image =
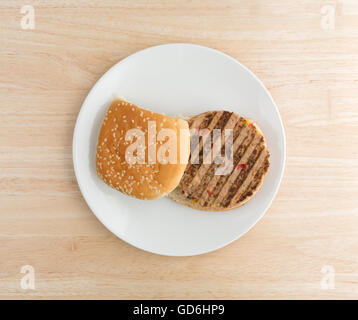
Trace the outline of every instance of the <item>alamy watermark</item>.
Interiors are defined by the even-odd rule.
[[[329,4],[323,6],[320,11],[321,15],[321,28],[326,31],[335,29],[335,15],[336,11],[334,6]]]
[[[186,165],[189,157],[188,148],[183,146],[184,141],[190,138],[190,162],[197,165],[201,162],[204,164],[210,164],[214,163],[219,165],[215,171],[215,175],[225,175],[231,173],[233,168],[233,129],[215,129],[211,131],[208,129],[180,129],[179,162]],[[146,142],[146,133],[142,130],[138,128],[133,128],[128,130],[125,135],[126,144],[130,143],[125,152],[125,160],[130,165],[146,163],[146,149],[148,154],[148,164],[154,164],[158,161],[161,164],[176,164],[178,161],[178,142],[177,131],[169,128],[161,128],[157,134],[156,121],[148,121],[148,133]],[[115,132],[112,137],[116,140]],[[224,140],[224,147],[221,145]],[[221,154],[224,149],[224,155]],[[200,140],[202,144],[202,150],[201,147]]]
[[[34,30],[35,28],[35,10],[33,6],[29,5],[25,5],[21,7],[20,12],[23,15],[20,22],[20,25],[23,30]]]
[[[24,290],[35,290],[35,269],[30,265],[24,265],[23,267],[22,265],[20,272],[23,274],[25,274],[21,279],[20,283],[20,287]]]
[[[321,269],[321,273],[323,273],[320,284],[322,290],[331,290],[335,289],[335,270],[333,266],[329,265],[323,265]]]

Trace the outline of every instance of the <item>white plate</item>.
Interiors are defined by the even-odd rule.
[[[279,187],[283,174],[285,159],[285,135],[279,112],[270,94],[258,78],[236,60],[218,51],[202,46],[187,44],[167,44],[146,49],[130,56],[118,63],[105,73],[92,89],[85,100],[78,117],[74,133],[73,148],[74,167],[79,186],[86,201],[99,220],[112,232],[123,240],[141,249],[158,254],[177,256],[187,256],[205,253],[225,246],[246,233],[264,214],[270,205]],[[181,115],[195,115],[210,110],[224,109],[233,111],[242,116],[254,119],[264,132],[271,156],[271,165],[261,190],[245,206],[226,212],[202,212],[177,204],[167,198],[151,201],[143,201],[126,196],[104,184],[95,174],[95,153],[98,133],[107,108],[116,94],[141,107],[164,113],[170,116]]]

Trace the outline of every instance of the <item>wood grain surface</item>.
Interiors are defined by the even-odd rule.
[[[331,1],[327,0],[166,1],[64,0],[0,0],[0,298],[28,299],[35,298],[161,299],[166,298],[203,299],[358,298],[358,2],[354,0]],[[174,42],[196,43],[218,49],[238,59],[261,78],[272,94],[282,115],[287,136],[287,165],[280,191],[266,215],[254,228],[239,240],[220,250],[200,256],[175,258],[155,255],[134,248],[114,236],[95,218],[81,196],[73,171],[71,149],[74,124],[84,98],[100,76],[115,63],[138,50],[151,46]],[[24,265],[32,265],[35,271],[35,290],[21,288],[20,281],[24,275],[20,271]],[[35,29],[23,29],[21,7],[31,4],[35,11]],[[334,286],[325,286],[325,270],[334,271]]]

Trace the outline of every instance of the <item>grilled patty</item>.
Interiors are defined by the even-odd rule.
[[[269,168],[269,155],[264,138],[259,128],[253,123],[246,119],[228,111],[210,111],[194,117],[189,120],[189,125],[190,129],[206,129],[210,130],[211,139],[204,137],[200,137],[198,145],[193,147],[199,149],[199,162],[196,164],[192,162],[193,150],[184,174],[179,185],[173,193],[168,195],[173,199],[189,206],[204,210],[226,210],[241,206],[251,198],[262,184],[263,179]],[[221,129],[221,155],[225,155],[224,134],[225,129],[233,129],[233,169],[228,174],[222,175],[215,175],[215,170],[222,165],[214,163],[208,164],[204,163],[203,145],[211,140],[211,150],[214,143],[214,135],[212,134],[214,129]]]

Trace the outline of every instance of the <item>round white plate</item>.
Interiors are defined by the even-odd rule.
[[[187,44],[169,44],[149,48],[131,55],[114,66],[99,79],[86,98],[79,114],[74,132],[73,147],[73,157],[75,173],[82,193],[89,206],[100,221],[112,232],[123,240],[141,249],[158,254],[177,256],[185,256],[201,254],[220,248],[237,239],[249,230],[264,214],[270,205],[279,187],[283,174],[285,159],[285,135],[279,112],[271,96],[260,80],[251,72],[237,61],[223,53],[203,46]],[[95,157],[97,138],[105,112],[115,95],[119,95],[136,105],[172,116],[181,115],[189,116],[212,110],[231,110],[258,123],[265,135],[270,153],[270,167],[261,190],[245,206],[226,212],[209,212],[199,211],[177,204],[166,197],[158,200],[148,201],[139,200],[126,196],[104,184],[96,175],[95,166]]]

